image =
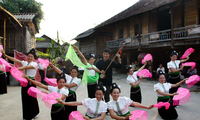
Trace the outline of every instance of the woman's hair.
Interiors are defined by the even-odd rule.
[[[74,68],[77,72],[78,74],[78,67],[74,65],[71,70],[71,72]]]
[[[114,89],[118,89],[120,94],[121,92],[121,91],[119,87],[116,83],[113,83],[110,90],[110,93],[112,93]]]
[[[165,75],[165,73],[161,70],[159,70],[158,73],[158,77],[159,79],[160,75]]]
[[[64,79],[65,83],[66,81],[65,75],[66,74],[62,73],[58,75],[60,76],[57,77],[57,83],[58,83],[60,79]]]
[[[174,49],[171,54],[170,55],[170,56],[177,55],[178,57],[178,54]]]
[[[91,53],[88,54],[90,55],[86,55],[86,59],[88,60],[93,57],[94,59],[95,57],[95,55]]]
[[[36,53],[34,48],[33,48],[26,54],[29,55],[27,54],[32,54],[34,57],[34,59],[37,59]]]
[[[104,95],[106,91],[105,85],[104,87],[102,82],[99,82],[95,89],[95,93],[97,90],[101,90],[103,93]]]
[[[132,70],[132,67],[133,66],[129,65],[124,66],[126,67],[126,70],[128,73],[131,68]]]

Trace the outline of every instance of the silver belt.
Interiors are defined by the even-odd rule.
[[[98,83],[96,82],[92,83],[87,83],[87,85],[93,85]]]

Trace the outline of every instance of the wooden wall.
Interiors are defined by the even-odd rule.
[[[146,34],[150,31],[148,29],[149,27],[149,12],[145,12],[147,13],[142,14],[142,34]]]
[[[197,25],[195,24],[197,24],[197,12],[198,14],[197,9],[197,0],[185,0],[185,26]]]
[[[183,12],[185,11],[182,11],[182,9],[184,5],[181,4],[181,1],[179,1],[176,3],[177,4],[173,6],[173,20],[174,26],[172,27],[176,28],[179,27],[183,27],[182,24],[182,13],[185,14]]]
[[[157,32],[157,18],[158,16],[157,9],[150,11],[149,20],[149,27],[148,25],[149,29],[148,31],[150,32],[148,33],[153,32]]]

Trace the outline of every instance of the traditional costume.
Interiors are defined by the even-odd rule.
[[[164,105],[162,108],[158,109],[158,112],[160,116],[164,119],[175,119],[179,116],[178,115],[175,108],[174,109],[173,103],[170,97],[169,96],[165,96],[161,95],[157,92],[158,100],[157,98],[157,103],[162,102],[169,102],[170,104],[170,105],[169,109],[166,110]],[[160,82],[154,85],[154,91],[159,90],[163,91],[161,92],[169,93],[169,89],[171,89],[171,85],[173,85],[169,83],[165,83],[161,84]]]
[[[29,96],[27,92],[30,87],[36,87],[35,85],[30,82],[29,81],[27,87],[22,87],[21,93],[22,97],[22,101],[23,115],[23,119],[30,120],[35,117],[39,114],[39,108],[37,98],[36,98]],[[38,66],[36,62],[32,62],[28,63],[27,61],[21,61],[22,66],[26,66],[30,65],[34,67],[34,69],[25,69],[24,72],[30,79],[34,80],[34,76],[35,77]]]
[[[67,80],[66,83],[70,84],[75,83],[77,86],[69,88],[65,87],[69,90],[69,94],[65,101],[66,102],[76,101],[76,93],[75,93],[77,89],[80,85],[81,83],[81,79],[80,79],[76,77],[73,78],[67,74],[65,74],[66,80]],[[67,106],[66,104],[65,108],[66,112],[66,118],[68,118],[70,113],[73,111],[77,111],[77,106]]]
[[[141,94],[141,90],[139,85],[135,87],[131,86],[130,93],[130,97],[132,101],[141,103],[142,99]],[[128,84],[132,83],[132,82],[136,84],[138,81],[137,75],[137,71],[132,74],[134,75],[130,75],[130,73],[127,78],[127,82]]]
[[[5,72],[1,71],[0,72],[0,94],[8,93],[7,92],[7,87],[6,80],[6,76]]]
[[[128,110],[128,106],[130,106],[133,102],[130,98],[126,97],[119,97],[117,101],[112,100],[109,102],[108,103],[108,109],[113,109],[114,111],[118,116],[125,117],[129,114],[130,114],[130,111]]]
[[[51,110],[51,120],[68,120],[68,117],[66,117],[66,111],[65,106],[58,103],[57,104],[53,104]],[[69,93],[68,89],[63,88],[59,89],[58,87],[48,86],[48,90],[50,93],[55,92],[66,95],[67,97]],[[62,100],[64,101],[65,103],[66,98]]]
[[[82,101],[83,106],[87,107],[87,111],[86,116],[88,116],[90,119],[99,117],[100,115],[101,117],[101,113],[105,112],[106,114],[107,110],[107,104],[103,101],[101,100],[99,103],[96,98],[91,98],[93,99],[87,98]]]

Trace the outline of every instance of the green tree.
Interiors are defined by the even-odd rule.
[[[44,17],[44,13],[41,8],[43,4],[39,2],[38,2],[35,0],[2,0],[2,2],[0,2],[0,6],[1,6],[7,10],[11,13],[35,13],[36,15],[33,20],[33,23],[34,21],[39,29],[40,29],[40,23],[41,21]]]

